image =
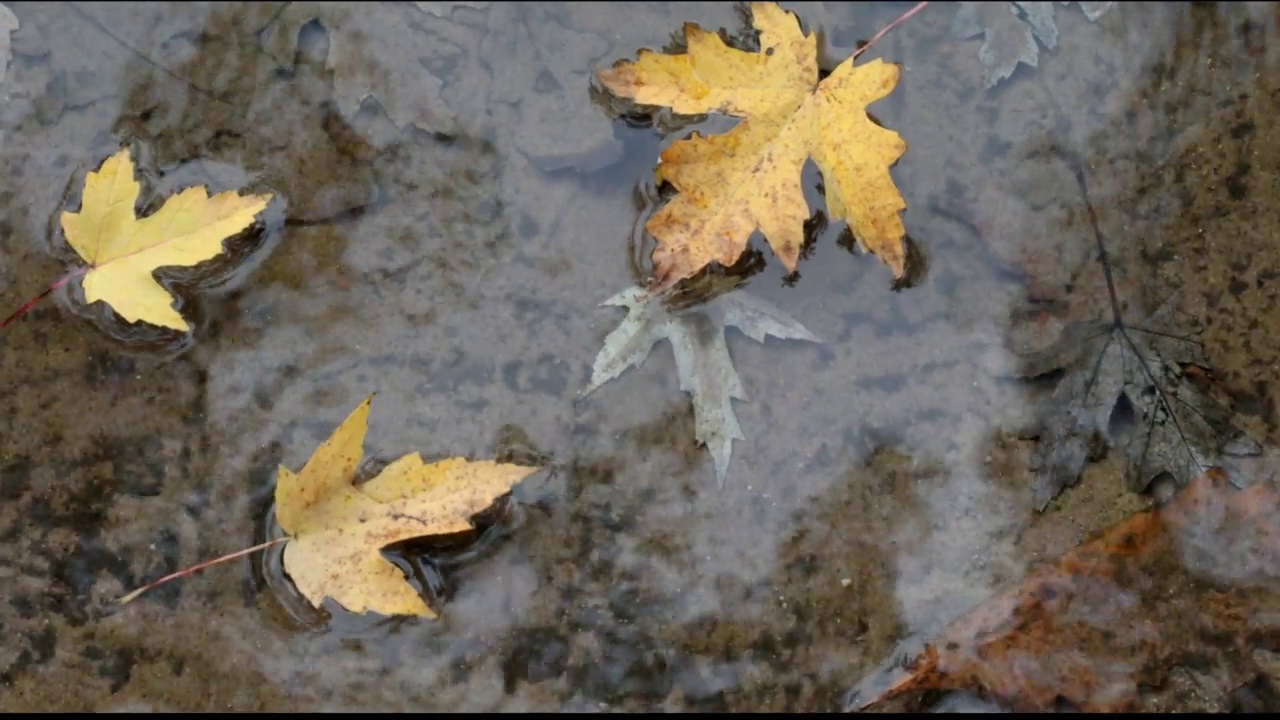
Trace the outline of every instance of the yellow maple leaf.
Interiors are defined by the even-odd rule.
[[[286,543],[283,557],[284,567],[302,594],[318,608],[327,596],[354,613],[375,612],[387,615],[436,616],[406,580],[404,574],[381,554],[382,547],[412,538],[459,533],[473,528],[471,517],[491,506],[495,499],[540,468],[452,458],[425,465],[417,452],[408,454],[391,463],[375,478],[358,486],[353,484],[361,456],[371,400],[371,395],[320,445],[298,475],[281,465],[275,495],[277,520],[291,539]]]
[[[757,54],[728,47],[719,36],[688,23],[684,29],[688,52],[671,55],[642,50],[635,61],[622,61],[596,74],[603,86],[616,95],[647,105],[665,106],[682,115],[717,112],[743,118],[730,132],[716,136],[694,135],[674,143],[661,154],[657,179],[670,182],[678,191],[644,226],[657,242],[653,255],[656,289],[664,289],[694,274],[713,260],[727,267],[738,260],[754,230],[759,229],[789,271],[795,271],[803,241],[803,225],[810,215],[800,182],[804,162],[811,157],[822,171],[829,215],[847,222],[856,238],[901,277],[904,271],[903,225],[899,214],[906,206],[888,171],[906,151],[906,144],[897,133],[877,126],[867,117],[866,106],[893,91],[899,76],[899,67],[876,60],[856,66],[850,57],[819,83],[815,36],[804,34],[796,17],[770,2],[753,2],[750,6],[761,49]]]
[[[123,149],[104,161],[98,171],[87,173],[80,212],[63,211],[60,221],[68,243],[91,267],[82,280],[86,303],[104,301],[129,323],[141,321],[185,332],[190,326],[172,306],[175,297],[152,276],[157,267],[192,266],[215,257],[223,251],[223,241],[250,226],[272,198],[270,194],[242,196],[232,190],[209,197],[204,186],[192,186],[167,199],[159,210],[146,218],[137,218],[135,208],[140,191],[128,149]]]

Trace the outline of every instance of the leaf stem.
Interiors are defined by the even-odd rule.
[[[28,312],[43,299],[53,292],[69,283],[76,278],[86,274],[93,268],[83,267],[66,274],[54,282],[38,295],[24,304],[20,308],[0,322],[0,329],[6,328],[15,321]]]
[[[1084,163],[1079,157],[1072,154],[1073,168],[1077,183],[1082,194],[1094,236],[1098,259],[1103,271],[1109,297],[1112,307],[1115,327],[1120,328],[1126,327],[1122,319],[1121,306],[1108,256],[1100,229],[1097,215],[1088,192]]]
[[[208,567],[238,558],[260,550],[264,550],[285,542],[291,538],[281,537],[263,543],[200,563],[162,577],[131,592],[115,601],[116,603],[121,605],[129,603],[149,590],[173,580],[189,575]]]
[[[856,59],[870,48],[880,39],[893,29],[907,20],[925,8],[929,3],[926,1],[919,3],[881,30],[875,35],[863,46],[853,53],[852,58]]]

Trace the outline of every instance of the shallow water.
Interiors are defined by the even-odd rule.
[[[597,304],[630,284],[627,242],[662,138],[612,118],[589,95],[591,69],[666,43],[682,23],[740,28],[730,3],[437,3],[331,6],[313,23],[306,4],[12,3],[19,20],[0,118],[0,307],[15,309],[77,263],[55,230],[57,213],[76,204],[84,173],[127,142],[156,195],[194,183],[277,193],[267,228],[218,269],[186,277],[183,309],[196,328],[185,340],[131,327],[82,302],[73,283],[1,334],[0,569],[9,602],[1,604],[0,705],[11,710],[379,710],[836,709],[847,689],[910,635],[931,633],[1028,567],[1151,503],[1125,486],[1119,457],[1102,458],[1043,515],[1032,512],[1026,426],[1035,395],[1016,379],[1009,339],[1054,332],[1062,320],[1024,313],[1030,294],[1071,295],[1070,317],[1099,311],[1106,299],[1087,263],[1095,240],[1064,153],[1085,160],[1089,191],[1126,302],[1148,306],[1176,291],[1180,308],[1199,323],[1213,371],[1233,392],[1238,423],[1269,449],[1277,441],[1277,245],[1276,16],[1272,5],[1123,4],[1092,25],[1074,8],[1058,10],[1059,47],[985,92],[976,41],[949,37],[953,7],[936,3],[889,35],[868,54],[904,64],[900,86],[871,112],[910,144],[893,174],[909,205],[904,220],[927,269],[913,287],[893,291],[887,269],[825,229],[790,279],[773,257],[748,286],[823,338],[822,345],[728,336],[749,400],[734,406],[744,431],[721,489],[666,350],[583,399],[593,357],[622,312]],[[210,569],[118,608],[110,600],[154,577],[257,542],[267,533],[276,465],[298,468],[359,401],[376,390],[366,454],[537,459],[551,468],[525,483],[475,548],[428,552],[413,572],[441,595],[441,621],[369,619],[301,608],[272,556]],[[829,68],[911,4],[796,3]],[[1231,705],[1188,670],[1151,706],[1187,710]],[[1240,470],[1261,481],[1272,474],[1271,452]]]

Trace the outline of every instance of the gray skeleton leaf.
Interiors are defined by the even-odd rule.
[[[630,288],[615,295],[601,304],[627,308],[627,316],[606,338],[594,362],[591,382],[583,394],[588,394],[632,367],[641,366],[658,340],[667,339],[672,344],[681,390],[691,394],[695,415],[695,438],[711,452],[719,482],[723,485],[730,461],[733,441],[745,439],[732,408],[733,399],[746,400],[747,396],[733,365],[725,339],[725,327],[734,326],[759,343],[767,336],[821,342],[798,322],[768,302],[739,290],[724,294],[702,305],[679,311],[668,310],[659,296],[643,297],[641,288]]]
[[[327,67],[333,72],[334,100],[339,111],[348,119],[354,118],[365,100],[374,97],[398,127],[417,126],[429,131],[456,132],[457,117],[442,95],[443,81],[428,69],[454,50],[447,43],[426,43],[428,36],[405,18],[417,12],[439,16],[452,10],[453,6],[472,3],[416,3],[417,9],[401,7],[373,13],[366,8],[354,9],[345,4],[321,2],[292,2],[284,5],[273,17],[271,23],[260,31],[266,52],[284,67],[291,67],[298,52],[299,32],[310,22],[319,22],[329,33]]]
[[[984,42],[979,51],[979,60],[983,67],[986,87],[990,88],[1012,75],[1019,62],[1035,68],[1038,64],[1039,51],[1037,40],[1051,51],[1057,46],[1058,34],[1052,2],[961,2],[952,25],[952,33],[961,40],[983,34]],[[1111,8],[1112,2],[1077,2],[1089,21],[1095,22]],[[1060,2],[1064,7],[1071,2]]]
[[[19,20],[8,7],[0,3],[0,81],[3,81],[7,73],[9,63],[12,59],[13,52],[11,34],[20,28]]]
[[[1188,377],[1183,367],[1190,365],[1205,366],[1200,342],[1160,329],[1169,325],[1173,303],[1167,304],[1137,325],[1112,320],[1081,322],[1069,326],[1057,342],[1045,350],[1024,355],[1021,375],[1030,379],[1060,370],[1064,372],[1042,417],[1039,441],[1033,459],[1033,497],[1036,508],[1042,511],[1061,491],[1077,482],[1087,462],[1103,442],[1125,452],[1127,477],[1132,490],[1144,491],[1153,479],[1167,471],[1180,488],[1225,456],[1257,455],[1261,447],[1232,424],[1231,411]],[[1117,421],[1130,412],[1133,423]]]

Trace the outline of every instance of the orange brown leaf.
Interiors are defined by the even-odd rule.
[[[1256,645],[1280,646],[1280,623],[1262,607],[1280,579],[1280,493],[1262,483],[1245,490],[1234,489],[1223,470],[1213,469],[1200,476],[1164,506],[1140,513],[1051,563],[1035,568],[1016,586],[989,599],[955,621],[910,661],[881,670],[864,680],[851,699],[851,707],[862,710],[901,695],[930,690],[974,691],[1022,711],[1048,711],[1064,703],[1086,712],[1134,710],[1141,704],[1140,687],[1159,687],[1172,667],[1202,663],[1227,667],[1236,680],[1255,671],[1251,652]]]

